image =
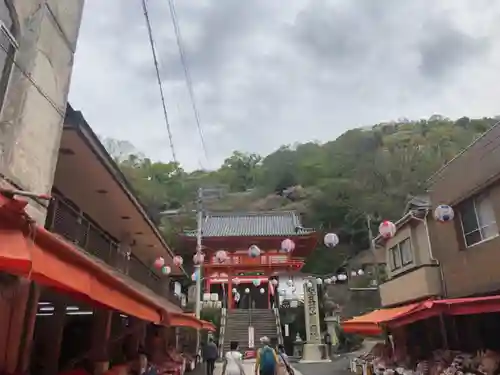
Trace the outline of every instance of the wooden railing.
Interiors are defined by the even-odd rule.
[[[241,256],[233,255],[228,258],[224,263],[219,263],[214,259],[210,259],[205,261],[205,265],[211,267],[226,267],[229,265],[244,267],[253,267],[257,266],[270,267],[276,266],[295,267],[299,267],[303,265],[303,261],[294,259],[290,259],[285,255],[263,255],[259,257],[255,258],[251,258],[247,256]]]
[[[47,229],[52,232],[60,235],[73,244],[79,249],[88,253],[102,260],[109,265],[160,295],[180,307],[180,299],[176,297],[170,289],[169,282],[152,272],[150,268],[139,260],[131,251],[130,246],[121,244],[101,228],[90,218],[69,201],[54,193],[54,197],[49,207],[47,219]]]

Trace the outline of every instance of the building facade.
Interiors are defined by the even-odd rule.
[[[497,124],[436,173],[429,181],[429,193],[434,206],[441,204],[447,204],[453,207],[455,213],[454,222],[441,224],[433,221],[434,232],[433,245],[434,254],[441,264],[447,296],[452,298],[496,293],[500,290],[500,273],[495,260],[499,257],[500,241],[499,232],[497,224],[500,218],[500,128]]]
[[[0,169],[2,185],[41,194],[48,194],[51,190],[62,130],[74,58],[82,15],[84,0],[66,0],[62,2],[57,0],[0,0]],[[46,211],[46,204],[34,200],[29,202],[28,212],[40,224],[44,223]]]
[[[410,206],[406,215],[396,223],[397,231],[395,236],[387,241],[377,238],[375,242],[386,250],[388,269],[388,280],[379,287],[383,306],[394,306],[425,299],[438,297],[451,298],[496,294],[500,289],[500,272],[495,262],[500,246],[500,240],[497,222],[500,218],[500,126],[494,126],[433,175],[428,182],[429,202],[419,206]],[[450,222],[438,222],[433,216],[433,210],[440,204],[450,205],[454,211],[454,219]]]
[[[239,294],[242,302],[239,307],[249,307],[254,304],[256,308],[268,309],[271,305],[271,295],[274,291],[269,282],[275,275],[285,272],[298,271],[304,265],[304,260],[316,246],[317,240],[316,232],[311,229],[303,228],[299,217],[295,212],[289,211],[283,212],[274,211],[270,212],[218,213],[209,213],[204,216],[202,228],[202,242],[206,257],[203,265],[204,289],[206,293],[219,295],[219,300],[226,300],[225,307],[234,308],[233,295]],[[183,237],[188,247],[193,253],[196,245],[196,231],[187,231]],[[293,241],[294,247],[293,251],[285,252],[281,249],[281,244],[286,238]],[[217,251],[222,249],[227,251],[228,257],[223,263],[216,258]],[[249,256],[249,248],[253,245],[259,249],[259,253],[255,256]]]

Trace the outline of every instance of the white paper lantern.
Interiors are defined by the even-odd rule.
[[[359,269],[357,273],[359,276],[363,276],[364,274],[364,273],[363,269]]]
[[[259,292],[261,293],[259,294],[264,294],[265,293],[265,289],[264,288],[260,288]]]
[[[160,268],[164,266],[165,265],[165,261],[163,257],[160,257],[156,258],[154,262],[154,266],[157,268]]]
[[[204,262],[205,256],[203,253],[199,252],[197,252],[193,257],[193,263],[197,265],[201,265]]]
[[[452,207],[448,205],[441,205],[437,206],[434,212],[434,218],[439,222],[443,222],[441,223],[453,221],[454,217],[454,211]]]
[[[384,222],[383,220],[379,226],[379,232],[381,236],[382,237],[386,239],[393,238],[396,233],[396,227],[394,223],[390,221],[386,220]]]
[[[259,279],[254,279],[252,282],[254,286],[259,286],[261,284],[261,280]]]
[[[244,290],[246,294],[249,294],[250,293],[250,289],[248,288],[247,288]]]
[[[339,274],[337,277],[338,282],[339,281],[343,281],[347,280],[347,275],[343,274]]]
[[[261,252],[261,250],[256,245],[252,245],[248,250],[248,255],[252,258],[256,258],[260,256]]]
[[[220,250],[216,252],[215,257],[216,262],[221,263],[221,264],[226,262],[228,258],[228,256],[227,252],[223,250]]]
[[[358,275],[357,273],[358,272],[354,270],[352,271],[351,272],[351,276],[354,277]]]
[[[332,279],[330,278],[326,278],[324,281],[325,284],[331,284],[332,283]]]
[[[239,278],[234,278],[232,281],[232,283],[236,284],[234,285],[239,285],[241,281]]]
[[[337,276],[333,275],[331,278],[331,282],[334,283],[338,280]]]
[[[294,285],[293,280],[288,280],[287,282],[287,286],[290,287],[292,287]]]
[[[324,236],[324,244],[328,247],[332,248],[338,245],[339,244],[339,240],[338,236],[334,233],[329,233]]]
[[[281,250],[284,252],[288,253],[292,252],[295,248],[295,242],[290,239],[286,239],[282,241],[281,246]]]
[[[309,280],[306,284],[306,285],[308,288],[312,288],[313,286],[312,282],[310,281]]]
[[[183,258],[180,256],[174,256],[173,261],[174,265],[179,267],[183,265]]]
[[[317,277],[316,282],[318,285],[322,285],[323,284],[323,280],[320,278],[318,278]]]
[[[271,283],[273,286],[277,286],[278,284],[278,280],[277,279],[273,279],[272,278]]]
[[[236,288],[232,288],[232,292],[234,295],[237,291],[237,289]]]

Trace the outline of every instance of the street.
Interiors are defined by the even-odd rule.
[[[348,356],[342,356],[329,363],[291,363],[296,375],[347,375],[350,373],[347,371],[348,363]],[[244,363],[245,375],[254,375],[254,370],[255,360],[245,360]],[[222,375],[222,363],[217,363],[214,375]],[[202,375],[201,370],[199,375]]]

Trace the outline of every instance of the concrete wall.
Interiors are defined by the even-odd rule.
[[[0,172],[3,176],[1,183],[16,186],[21,189],[38,193],[50,193],[57,158],[74,57],[83,8],[84,0],[6,0],[11,6],[17,25],[12,31],[19,45],[15,58],[16,65],[12,69],[0,115]],[[40,223],[44,223],[45,208],[32,201],[27,211]],[[29,75],[31,79],[26,78],[23,72]],[[6,53],[0,49],[0,54]]]
[[[384,247],[386,254],[387,274],[389,279],[396,277],[399,274],[405,273],[411,269],[422,265],[433,264],[430,254],[429,243],[425,226],[423,222],[413,219],[400,227],[395,236],[387,241]],[[390,249],[407,238],[410,238],[413,258],[413,262],[403,266],[395,270],[391,269]],[[432,219],[427,218],[428,222]]]
[[[433,223],[434,235],[433,247],[435,256],[439,259],[443,272],[448,297],[463,297],[478,294],[498,292],[500,288],[500,270],[497,262],[500,245],[500,236],[496,236],[468,247],[465,246],[459,215],[456,213],[454,223]],[[496,218],[496,222],[500,224],[500,184],[496,183],[488,188],[490,198]],[[436,202],[440,202],[436,196]]]

